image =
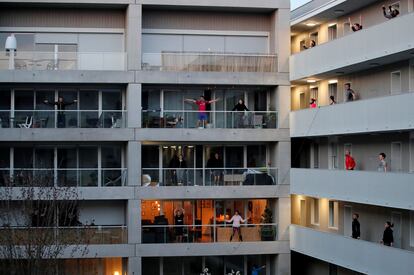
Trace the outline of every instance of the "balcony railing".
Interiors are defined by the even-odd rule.
[[[202,243],[225,242],[229,242],[233,231],[232,225],[221,222],[221,224],[199,225],[142,225],[142,243]],[[277,224],[273,223],[267,224],[241,224],[241,233],[243,242],[271,241],[275,241],[277,236]],[[239,242],[239,235],[236,233],[232,238],[232,242]],[[182,242],[176,237],[182,235]]]
[[[122,71],[126,69],[126,52],[35,52],[37,51],[26,52],[16,51],[14,58],[14,69],[17,70],[122,70]],[[10,57],[8,53],[2,52],[0,55],[0,70],[4,70],[9,68],[9,59]]]
[[[142,60],[142,66],[143,70],[172,71],[201,72],[277,72],[277,56],[269,54],[247,54],[229,53],[207,52],[163,52],[161,53],[143,53]]]
[[[264,168],[142,168],[142,186],[215,186],[266,185],[277,185],[278,168],[262,167]]]
[[[28,110],[16,110],[12,111],[8,110],[0,110],[0,128],[126,128],[126,111],[120,110],[105,110],[101,111],[97,110]]]
[[[204,111],[188,110],[184,111],[180,110],[143,110],[143,128],[195,128],[199,127],[206,128],[266,128],[273,129],[277,128],[277,111],[247,111],[243,112],[231,111]]]
[[[120,244],[127,243],[127,226],[88,226],[66,227],[8,227],[4,227],[0,227],[0,245],[19,245],[36,244],[40,241],[39,245],[63,244],[67,245],[76,244]]]
[[[60,168],[56,169],[52,168],[16,168],[12,169],[8,168],[0,168],[0,185],[6,186],[19,187],[33,186],[38,187],[49,187],[53,186],[62,187],[96,187],[100,186],[104,187],[117,186],[122,186],[126,185],[127,173],[127,168],[103,168],[99,169],[95,168]]]

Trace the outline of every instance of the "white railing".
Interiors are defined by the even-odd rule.
[[[278,168],[269,167],[255,168],[142,168],[142,186],[205,186],[258,185],[277,185]]]
[[[270,54],[253,54],[206,52],[163,52],[161,53],[143,53],[142,60],[142,70],[148,70],[171,71],[189,71],[216,72],[277,72],[277,56]]]
[[[124,71],[126,68],[126,52],[40,52],[34,51],[26,52],[16,51],[14,59],[14,69],[17,70],[117,70]],[[0,70],[4,70],[9,68],[9,54],[3,51],[0,55]]]
[[[85,225],[83,226],[72,226],[41,227],[19,226],[4,226],[0,227],[0,245],[2,244],[25,245],[39,240],[43,240],[43,245],[47,245],[47,242],[62,244],[120,244],[127,243],[127,226],[107,226]]]
[[[264,128],[273,129],[277,128],[277,111],[245,111],[241,112],[237,111],[216,111],[178,110],[143,110],[143,128],[196,128],[198,127],[207,128]]]
[[[157,225],[142,225],[142,243],[203,243],[240,241],[239,236],[237,233],[233,236],[232,240],[230,240],[233,230],[232,225],[223,221],[217,221],[216,224],[200,225],[195,224],[191,225],[167,225],[163,224]],[[271,241],[275,241],[277,237],[277,223],[267,223],[265,224],[241,224],[240,229],[243,242]],[[177,236],[183,236],[178,239]]]
[[[127,111],[119,110],[38,110],[0,110],[0,128],[126,128],[126,115]]]
[[[127,168],[103,168],[99,169],[95,168],[12,168],[0,168],[0,185],[16,187],[32,186],[47,187],[55,186],[62,187],[96,187],[100,186],[104,187],[117,186],[122,186],[126,185],[127,173]]]
[[[414,129],[414,108],[411,107],[414,105],[414,92],[361,100],[339,104],[325,106],[317,108],[307,109],[295,111],[290,113],[290,133],[292,137],[307,136],[330,135],[353,133],[359,133]]]

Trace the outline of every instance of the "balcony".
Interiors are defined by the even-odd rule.
[[[164,52],[160,53],[143,53],[142,60],[142,69],[152,71],[164,71],[187,72],[245,72],[268,73],[272,73],[277,72],[277,56],[268,54],[249,54],[229,53],[207,52]]]
[[[277,112],[273,111],[248,111],[244,112],[228,111],[206,111],[201,113],[195,110],[186,111],[178,110],[166,110],[162,111],[158,110],[146,110],[142,112],[143,122],[143,127],[146,128],[217,128],[234,129],[251,128],[262,129],[266,128],[273,129],[277,128]],[[205,114],[207,119],[213,121],[210,123],[198,124],[200,114]]]
[[[23,52],[17,51],[14,56],[14,60],[10,60],[9,54],[4,52],[0,53],[0,70],[8,70],[6,69],[29,71],[54,70],[99,70],[122,71],[126,70],[126,52],[38,52],[34,51],[30,52]]]
[[[127,168],[103,168],[99,169],[93,168],[24,168],[16,168],[12,169],[8,168],[0,168],[0,186],[23,187],[50,187],[54,186],[59,187],[101,187],[124,186],[126,185],[127,173]]]
[[[118,110],[107,110],[103,111],[95,110],[26,110],[17,110],[13,111],[9,110],[0,110],[0,128],[21,128],[25,129],[30,128],[126,128],[126,111]]]
[[[414,204],[412,196],[414,193],[414,173],[394,173],[390,172],[384,173],[379,172],[363,171],[330,170],[314,169],[291,169],[291,193],[293,194],[327,198],[331,199],[383,206],[414,210]]]
[[[206,243],[239,242],[239,238],[236,233],[232,240],[230,240],[233,231],[231,224],[225,224],[222,222],[221,224],[201,225],[185,225],[181,226],[173,225],[142,225],[142,243]],[[243,237],[243,242],[250,242],[273,241],[277,240],[277,224],[271,223],[273,224],[241,224],[241,234]],[[177,241],[176,234],[178,231],[183,232],[182,241]]]
[[[242,186],[275,185],[277,184],[278,168],[262,167],[264,168],[182,168],[142,168],[142,186],[222,186]]]
[[[403,94],[350,102],[343,104],[339,104],[312,109],[308,109],[292,112],[290,114],[290,131],[291,137],[303,137],[350,134],[376,132],[394,131],[409,130],[414,128],[414,110],[412,107],[414,104],[414,93],[407,93]]]
[[[40,241],[40,245],[57,244],[65,245],[78,244],[103,245],[104,244],[123,244],[127,243],[127,226],[93,226],[71,227],[27,227],[0,227],[0,245],[18,245],[35,244]]]
[[[292,250],[315,258],[366,274],[409,274],[414,268],[414,253],[409,251],[385,246],[378,244],[350,238],[335,234],[327,233],[295,225],[290,225],[290,246]]]
[[[311,76],[317,76],[324,73],[339,71],[346,73],[372,68],[372,64],[377,63],[382,65],[412,58],[409,52],[414,48],[414,35],[407,35],[413,32],[411,28],[414,24],[414,13],[410,13],[371,27],[361,30],[340,38],[317,46],[311,49],[306,50],[291,56],[290,63],[291,80],[299,80]]]

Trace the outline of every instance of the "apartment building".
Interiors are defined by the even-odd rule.
[[[18,194],[22,187],[32,186],[47,193],[50,187],[75,188],[76,196],[59,199],[78,202],[76,211],[70,222],[60,219],[61,206],[52,211],[56,221],[51,228],[56,236],[85,236],[77,239],[88,248],[84,253],[70,253],[73,245],[66,246],[54,268],[54,274],[108,274],[179,275],[200,274],[206,267],[212,275],[236,272],[246,275],[256,266],[263,267],[260,274],[290,274],[289,226],[290,222],[290,159],[289,116],[290,106],[289,57],[290,53],[289,26],[290,9],[288,0],[229,1],[109,0],[72,0],[40,1],[11,0],[0,3],[0,46],[7,45],[0,55],[0,150],[2,190],[10,186],[13,199],[8,205],[13,212],[19,213]],[[49,231],[35,222],[42,211],[38,209],[12,223],[2,222],[4,232],[17,234],[28,227],[33,232]],[[236,235],[231,241],[232,225],[227,222],[237,210],[246,221],[241,224],[242,242]],[[235,105],[242,99],[248,110],[234,111]],[[199,111],[201,96],[211,103]]]
[[[414,219],[413,196],[414,142],[413,128],[414,114],[411,106],[414,101],[414,37],[412,29],[414,22],[414,4],[413,0],[389,1],[310,1],[291,13],[291,97],[290,132],[292,140],[291,197],[292,224],[290,230],[290,245],[292,252],[292,274],[412,274],[414,258]],[[386,221],[394,223],[392,248],[381,244]],[[351,239],[353,216],[359,213],[360,239]],[[353,171],[346,170],[345,155],[348,151],[357,163]],[[386,173],[380,164],[379,153],[385,153],[387,166]],[[345,88],[347,82],[355,94],[350,97]],[[399,10],[394,17],[388,16],[391,11]]]

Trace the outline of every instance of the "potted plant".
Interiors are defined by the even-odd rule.
[[[275,234],[274,226],[270,224],[273,222],[273,214],[271,209],[267,206],[266,207],[262,215],[262,223],[265,225],[262,225],[260,230],[261,234],[261,240],[264,241],[273,241],[274,239],[274,232]]]

